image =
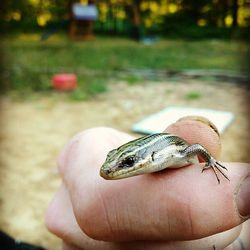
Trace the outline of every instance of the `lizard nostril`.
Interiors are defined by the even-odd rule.
[[[110,169],[106,169],[108,170],[105,170],[106,174],[110,174],[112,171]]]
[[[112,179],[112,170],[108,169],[102,169],[100,172],[100,176],[104,178],[105,179]]]

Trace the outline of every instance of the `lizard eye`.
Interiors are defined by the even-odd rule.
[[[125,167],[131,167],[135,162],[135,158],[133,157],[129,157],[125,158],[122,162],[122,166]]]

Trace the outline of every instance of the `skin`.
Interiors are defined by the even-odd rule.
[[[237,205],[238,197],[236,196],[243,179],[250,175],[249,164],[233,163],[222,163],[228,168],[229,182],[223,178],[219,186],[211,170],[207,170],[201,174],[202,166],[194,165],[174,170],[169,170],[159,173],[144,175],[117,181],[109,181],[102,179],[99,175],[100,166],[104,161],[108,151],[132,139],[127,135],[112,129],[104,128],[96,128],[81,133],[74,137],[65,147],[58,159],[58,165],[63,181],[62,185],[51,202],[46,215],[46,223],[49,230],[63,240],[63,249],[129,249],[198,249],[213,249],[213,245],[219,249],[239,249],[238,237],[240,236],[246,248],[250,246],[246,236],[249,229],[248,211],[245,205]],[[174,133],[191,143],[197,142],[203,144],[216,158],[220,150],[219,137],[213,129],[202,122],[193,120],[179,121],[168,128],[167,132]],[[244,217],[239,212],[244,212]]]

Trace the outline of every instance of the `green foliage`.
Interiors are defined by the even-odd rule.
[[[88,97],[86,93],[81,89],[79,88],[75,90],[71,92],[70,92],[69,96],[71,100],[76,101],[82,101],[87,100]]]
[[[200,92],[196,91],[191,91],[187,93],[185,97],[186,97],[186,99],[190,100],[194,100],[199,99],[203,96],[202,95]]]
[[[131,74],[127,76],[123,79],[129,84],[127,85],[134,85],[142,82],[143,80],[142,76]]]
[[[107,90],[107,83],[106,83],[102,80],[94,80],[92,83],[91,81],[88,87],[88,91],[90,95],[94,95],[106,92]]]
[[[117,1],[107,0],[105,1],[96,1],[97,8],[99,9],[99,18],[95,23],[96,32],[100,34],[122,34],[127,36],[131,35],[132,29],[136,27],[144,35],[169,35],[177,37],[198,38],[203,36],[208,37],[221,37],[219,30],[225,38],[224,29],[217,29],[219,26],[225,28],[226,38],[228,31],[231,35],[232,29],[227,30],[226,27],[247,26],[247,17],[249,20],[249,8],[247,1],[231,0],[220,1],[206,0],[173,0],[169,1],[161,0],[151,0],[129,1],[123,0]],[[4,25],[9,29],[27,31],[40,29],[49,32],[55,32],[61,29],[66,30],[69,22],[71,4],[75,1],[61,0],[54,1],[50,0],[43,1],[25,0],[13,1],[5,0],[0,9],[1,18],[0,25]],[[209,34],[206,33],[206,29],[197,29],[200,18],[206,21],[206,27],[209,27]],[[227,24],[225,20],[228,16],[234,20]],[[141,20],[140,23],[135,24],[135,19]],[[210,27],[211,27],[215,28],[215,34]],[[175,7],[171,12],[171,6]],[[134,10],[137,5],[138,11]],[[139,13],[135,17],[135,12]]]
[[[23,91],[25,89],[29,91],[46,91],[51,89],[51,79],[49,74],[43,73],[39,73],[35,70],[24,68],[17,65],[13,65],[10,70],[10,76],[9,80],[10,84],[9,88],[11,89],[15,89],[19,91]]]
[[[213,26],[211,23],[206,26],[202,27],[196,25],[197,20],[193,20],[195,19],[187,13],[177,12],[177,13],[165,16],[164,22],[161,27],[163,35],[169,38],[179,38],[194,39],[196,40],[213,38],[222,39],[230,39],[234,34],[239,32],[245,29],[239,29]]]
[[[1,87],[9,91],[14,90],[25,96],[25,93],[36,92],[47,93],[52,91],[51,80],[54,73],[70,72],[75,73],[78,78],[78,89],[69,96],[74,100],[83,100],[91,96],[107,91],[109,81],[125,80],[131,85],[143,82],[145,76],[131,73],[124,77],[124,73],[128,69],[136,69],[144,71],[157,69],[158,70],[170,70],[177,71],[193,69],[205,69],[228,70],[236,72],[240,72],[241,68],[240,58],[240,54],[244,55],[247,51],[247,46],[241,46],[241,53],[239,50],[239,43],[235,41],[206,40],[198,41],[166,40],[161,40],[149,46],[148,46],[125,39],[120,39],[98,38],[94,41],[90,42],[69,42],[66,37],[62,34],[56,36],[52,39],[45,42],[40,42],[37,34],[33,35],[21,34],[22,35],[10,36],[4,40],[4,57],[6,58],[4,66],[2,70],[4,77],[4,83]]]
[[[107,79],[106,78],[106,82],[102,80],[104,79],[95,78],[87,77],[84,82],[83,78],[80,77],[80,80],[78,84],[78,88],[75,90],[71,92],[69,92],[69,96],[71,100],[76,101],[83,101],[102,93],[106,92],[108,90],[107,85],[109,80]]]

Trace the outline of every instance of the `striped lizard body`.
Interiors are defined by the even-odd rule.
[[[134,176],[142,174],[156,172],[168,168],[178,168],[199,162],[197,156],[202,157],[206,163],[203,169],[212,168],[219,184],[220,180],[217,173],[218,170],[225,178],[230,179],[223,173],[222,169],[228,170],[212,157],[210,153],[200,144],[188,144],[186,141],[179,137],[168,133],[159,133],[151,135],[145,136],[131,141],[109,152],[105,161],[100,170],[100,174],[103,178],[112,180],[113,179],[120,179]]]

